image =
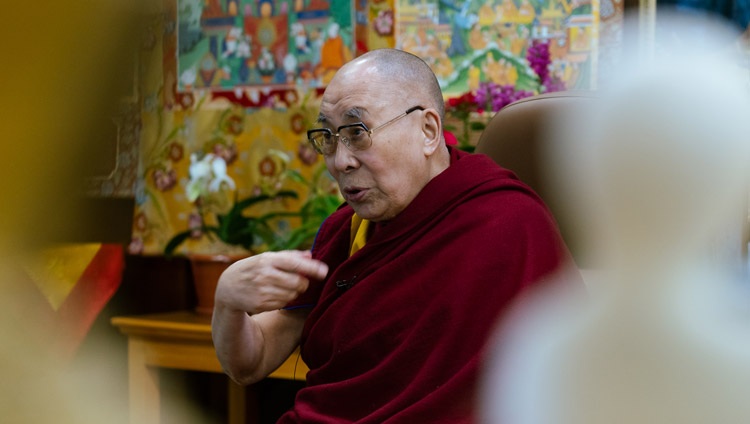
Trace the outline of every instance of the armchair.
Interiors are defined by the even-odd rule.
[[[548,153],[549,148],[559,134],[555,131],[562,113],[574,113],[591,104],[595,98],[592,92],[563,91],[537,95],[519,100],[498,111],[490,121],[480,137],[475,152],[485,154],[501,166],[514,172],[520,179],[531,187],[545,202],[558,222],[561,233],[579,266],[589,265],[592,259],[584,247],[585,228],[581,228],[582,219],[572,219],[574,212],[578,217],[586,211],[575,211],[576,202],[558,192],[559,187],[551,182],[555,177],[549,171],[548,160],[554,160]]]

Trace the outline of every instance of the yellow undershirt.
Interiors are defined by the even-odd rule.
[[[362,218],[355,214],[352,216],[351,227],[350,254],[351,256],[364,246],[367,240],[368,230],[370,225],[370,221]]]

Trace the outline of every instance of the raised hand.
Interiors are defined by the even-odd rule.
[[[283,251],[281,252],[268,252],[246,258],[231,265],[220,277],[216,293],[216,304],[231,309],[244,311],[253,315],[258,313],[282,308],[306,290],[311,279],[318,280],[324,279],[328,271],[328,266],[323,262],[312,259],[310,251]]]

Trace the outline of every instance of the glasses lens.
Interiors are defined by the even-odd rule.
[[[341,128],[339,132],[345,144],[352,150],[364,150],[371,146],[371,139],[369,133],[362,124],[358,124],[352,126]]]
[[[335,146],[336,144],[330,131],[326,129],[321,129],[319,130],[312,130],[308,132],[308,136],[309,140],[317,152],[325,155],[329,154],[335,150]]]

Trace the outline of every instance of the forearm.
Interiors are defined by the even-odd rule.
[[[263,337],[262,332],[256,322],[244,311],[233,310],[216,304],[212,320],[212,337],[218,359],[224,370],[232,379],[241,384],[249,384],[253,382],[253,371],[257,370],[262,356],[263,344]]]
[[[235,381],[240,384],[251,384],[266,377],[283,363],[298,345],[307,311],[287,311],[279,310],[266,312],[252,316],[242,311],[233,310],[216,305],[212,323],[213,338],[218,358],[225,372]]]

